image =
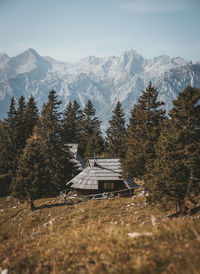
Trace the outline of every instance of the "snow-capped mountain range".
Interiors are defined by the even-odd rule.
[[[96,113],[102,121],[102,129],[104,130],[107,126],[107,122],[111,117],[113,109],[118,101],[122,102],[127,118],[143,89],[145,89],[150,81],[159,90],[159,99],[166,103],[166,110],[171,109],[171,103],[184,88],[189,85],[200,88],[200,62],[194,64],[190,61],[186,61],[180,57],[172,58],[168,56],[164,55],[150,59],[145,58],[134,50],[125,51],[119,56],[111,56],[103,58],[92,56],[83,59],[75,63],[70,63],[58,61],[50,57],[41,57],[33,48],[13,57],[9,57],[6,53],[0,53],[0,118],[5,117],[9,107],[11,95],[18,99],[22,94],[27,98],[32,94],[38,102],[38,106],[41,107],[43,103],[47,101],[49,91],[54,89],[63,101],[63,109],[69,100],[77,100],[81,106],[83,108],[89,97],[96,109]]]

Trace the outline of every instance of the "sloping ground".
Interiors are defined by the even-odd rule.
[[[7,268],[9,273],[146,273],[199,273],[200,267],[200,213],[198,206],[191,216],[181,217],[166,217],[174,211],[163,213],[157,208],[147,206],[144,197],[117,198],[112,200],[94,200],[71,205],[67,204],[60,204],[58,198],[44,199],[36,201],[37,210],[30,211],[25,204],[21,204],[6,198],[0,198],[0,272]]]

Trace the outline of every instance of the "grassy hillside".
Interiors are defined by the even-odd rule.
[[[194,210],[192,216],[180,217],[168,217],[173,211],[163,213],[154,206],[148,207],[143,197],[131,197],[129,198],[118,198],[111,200],[100,200],[77,203],[72,205],[66,204],[61,204],[58,198],[41,199],[36,201],[37,210],[30,211],[26,204],[19,204],[15,201],[5,198],[0,198],[0,271],[7,268],[10,273],[146,273],[200,273],[200,211]]]

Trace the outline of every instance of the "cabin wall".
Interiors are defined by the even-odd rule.
[[[78,196],[89,195],[96,194],[100,193],[99,190],[89,189],[74,189],[76,193]]]
[[[127,189],[128,190],[126,185],[125,184],[123,180],[118,180],[120,181],[99,181],[98,184],[98,190],[90,189],[74,189],[72,188],[76,193],[79,196],[88,195],[97,194],[105,192],[109,192],[121,190]]]
[[[99,181],[98,184],[99,191],[100,193],[105,192],[110,192],[115,191],[122,190],[127,188],[123,180],[115,181],[110,181],[106,180],[108,181]]]

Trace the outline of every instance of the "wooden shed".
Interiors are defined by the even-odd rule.
[[[126,189],[130,190],[138,187],[138,185],[130,179],[126,180],[123,179],[120,161],[118,158],[99,158],[95,159],[88,159],[86,164],[86,168],[70,181],[66,184],[76,191],[77,195],[87,195],[100,193],[117,191]]]

